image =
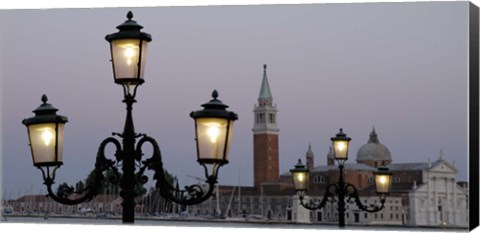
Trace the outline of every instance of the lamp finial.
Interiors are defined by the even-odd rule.
[[[215,89],[212,93],[212,97],[215,99],[219,98],[218,97],[218,91],[216,90]]]
[[[48,98],[44,93],[41,98],[41,100],[45,105],[48,100]]]
[[[127,14],[127,17],[129,21],[133,18],[133,14],[130,10]]]

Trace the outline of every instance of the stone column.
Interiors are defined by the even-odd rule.
[[[434,219],[433,224],[438,224],[439,215],[438,206],[439,197],[438,196],[438,186],[439,188],[438,182],[440,181],[435,178],[437,177],[433,177],[434,183],[434,206],[433,204],[434,210],[433,215]],[[443,207],[442,210],[443,212]]]
[[[432,184],[431,184],[433,181],[430,177],[429,173],[427,173],[427,200],[426,215],[427,225],[430,225],[432,221],[431,216],[432,207],[433,203],[431,203],[431,190]]]
[[[447,176],[445,179],[445,188],[446,198],[445,196],[446,201],[445,201],[446,203],[444,220],[447,224],[451,224],[450,219],[450,200],[449,196],[448,181],[449,178]]]
[[[458,224],[457,221],[457,211],[458,213],[457,203],[456,186],[455,180],[456,179],[452,178],[452,184],[453,200],[453,221],[452,223],[456,225]]]

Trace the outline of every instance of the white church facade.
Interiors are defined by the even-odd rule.
[[[425,182],[423,184],[414,186],[409,194],[409,210],[411,217],[410,225],[417,226],[434,226],[443,225],[464,226],[468,226],[468,188],[465,183],[462,187],[456,181],[457,169],[446,161],[441,158],[430,165],[430,167],[424,170],[422,175]]]

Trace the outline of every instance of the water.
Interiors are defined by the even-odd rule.
[[[50,227],[63,229],[67,227],[70,229],[80,229],[85,228],[88,230],[80,232],[85,233],[94,227],[94,231],[98,232],[99,228],[105,227],[107,229],[111,229],[128,230],[132,227],[139,227],[142,231],[150,229],[158,233],[160,229],[167,229],[166,232],[170,232],[196,229],[195,232],[226,232],[234,231],[245,232],[245,230],[257,233],[268,231],[283,232],[297,232],[300,230],[316,230],[320,231],[329,230],[339,231],[337,225],[295,224],[282,224],[262,223],[217,221],[213,222],[201,221],[169,220],[147,219],[136,219],[134,224],[123,224],[120,218],[82,218],[60,217],[49,217],[47,220],[42,217],[19,217],[7,216],[6,219],[2,217],[0,227],[3,231],[3,227],[12,228],[13,232],[25,232],[16,229],[25,227],[31,230],[37,231],[42,228],[47,229]],[[356,226],[346,226],[343,232],[360,232],[364,231],[368,232],[372,231],[379,232],[423,232],[427,231],[432,232],[466,232],[467,229],[418,228],[402,227]],[[50,228],[49,232],[53,232]],[[173,231],[167,230],[171,228]]]

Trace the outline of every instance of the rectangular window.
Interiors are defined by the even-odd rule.
[[[354,213],[354,222],[357,223],[359,222],[359,213]]]

